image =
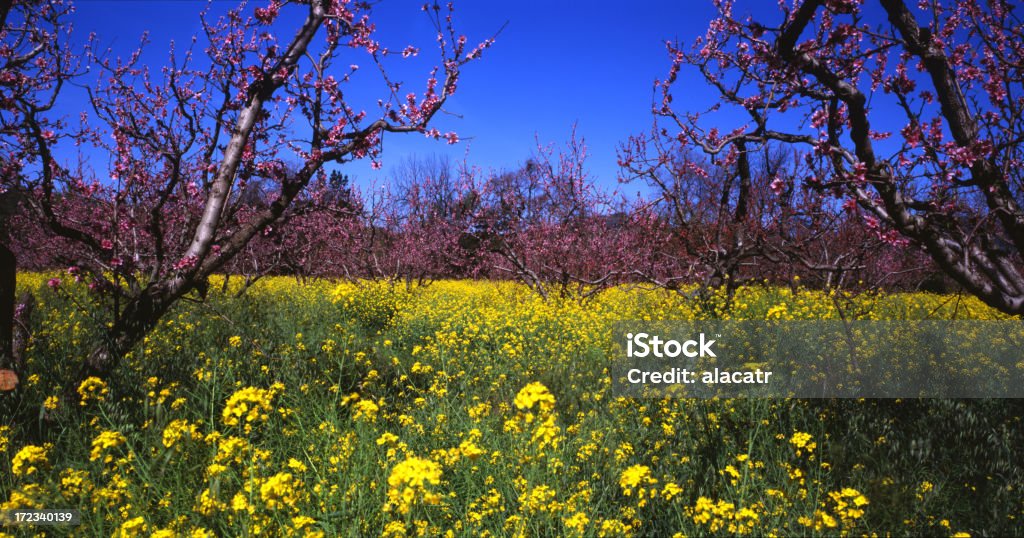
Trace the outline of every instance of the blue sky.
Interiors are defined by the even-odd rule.
[[[524,0],[514,2],[456,1],[456,30],[468,35],[472,44],[492,34],[508,22],[494,46],[483,59],[466,67],[458,92],[445,108],[458,116],[439,117],[438,128],[457,131],[465,141],[453,147],[415,135],[391,135],[384,142],[383,170],[374,172],[367,161],[346,165],[343,170],[364,184],[381,181],[393,166],[413,154],[443,153],[486,169],[514,168],[536,149],[536,140],[561,146],[567,141],[574,123],[589,147],[591,176],[602,185],[612,186],[616,178],[616,147],[630,135],[643,132],[651,126],[650,106],[654,79],[664,77],[669,65],[663,40],[676,38],[688,43],[703,33],[715,12],[710,2],[635,2],[628,5],[603,0],[586,2]],[[94,31],[115,55],[127,55],[144,31],[149,31],[150,44],[143,58],[156,68],[166,58],[167,44],[173,39],[183,46],[199,28],[199,13],[206,3],[188,0],[79,0],[73,23],[77,37]],[[434,58],[432,26],[419,8],[423,0],[381,0],[374,11],[379,41],[397,49],[409,43],[421,46],[421,57],[411,64],[398,66],[399,78],[408,80],[411,89],[419,89]],[[714,96],[701,84],[686,86],[683,80],[676,104],[705,102]],[[288,37],[303,14],[303,6],[291,6],[278,26]],[[371,69],[365,69],[361,88],[378,89]],[[79,97],[68,96],[69,111],[86,103]],[[216,11],[236,4],[218,0],[213,6]],[[779,16],[770,5],[772,19]]]
[[[443,131],[456,130],[464,140],[455,147],[414,134],[390,135],[384,141],[383,170],[374,172],[367,161],[348,164],[341,169],[365,185],[383,180],[392,167],[413,155],[445,154],[485,169],[515,168],[536,151],[538,141],[563,146],[574,124],[589,146],[591,177],[610,188],[616,181],[615,149],[628,136],[646,131],[651,124],[650,106],[654,79],[665,77],[670,65],[664,44],[666,39],[689,42],[705,32],[715,11],[710,1],[641,1],[627,4],[602,0],[588,2],[523,0],[514,2],[456,1],[456,30],[469,36],[471,44],[480,41],[507,25],[493,48],[465,69],[459,90],[444,108],[457,116],[441,116],[436,126]],[[199,14],[207,2],[190,0],[78,0],[73,22],[78,38],[95,31],[101,45],[110,47],[114,55],[128,55],[144,31],[151,40],[142,59],[156,69],[166,60],[168,44],[174,39],[179,48],[200,31]],[[378,27],[377,38],[386,46],[398,49],[409,43],[422,47],[420,58],[395,67],[398,79],[407,80],[411,89],[419,89],[435,59],[432,28],[421,8],[423,0],[380,0],[373,13]],[[715,95],[703,84],[687,84],[684,77],[677,87],[676,106],[706,109]],[[304,13],[304,6],[289,6],[278,25],[283,40],[292,34]],[[376,99],[381,93],[372,69],[359,72],[368,79],[355,81]],[[72,115],[85,105],[84,97],[70,90],[64,105]],[[237,4],[228,0],[215,0],[214,12]],[[770,21],[779,16],[773,5],[765,5]],[[356,56],[353,61],[366,64],[367,56]],[[97,172],[102,173],[103,164],[96,163]],[[264,4],[251,1],[250,8]]]

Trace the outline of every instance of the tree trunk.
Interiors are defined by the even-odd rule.
[[[14,254],[6,244],[0,242],[0,368],[14,368],[14,361],[13,344],[16,284],[16,258]]]
[[[31,292],[25,290],[18,299],[14,314],[13,342],[12,349],[14,370],[17,372],[23,371],[26,361],[26,352],[31,336],[30,329],[31,319],[35,304],[35,299]]]
[[[6,27],[6,19],[12,6],[13,0],[0,0],[0,31]]]
[[[105,334],[103,343],[96,347],[83,362],[77,374],[65,389],[65,399],[72,402],[78,398],[77,389],[87,377],[98,377],[104,380],[117,368],[121,359],[152,330],[156,327],[162,317],[180,296],[188,292],[191,288],[175,294],[158,285],[151,285],[126,305],[113,325]]]

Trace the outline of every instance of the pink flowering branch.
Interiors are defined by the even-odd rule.
[[[801,146],[829,164],[830,171],[806,185],[820,192],[846,198],[866,214],[860,219],[869,235],[896,248],[910,241],[925,252],[947,275],[990,305],[1008,313],[1024,313],[1024,272],[1020,253],[1024,247],[1024,212],[1021,207],[1020,141],[1024,126],[1020,107],[1022,32],[1010,2],[921,3],[913,8],[900,0],[879,0],[880,10],[868,11],[862,1],[807,0],[790,10],[782,7],[778,24],[733,17],[733,1],[719,3],[719,15],[689,53],[673,43],[668,46],[671,64],[668,77],[655,85],[660,99],[653,111],[673,127],[663,133],[710,155],[725,155],[738,144],[759,145],[774,143]],[[673,103],[673,89],[683,69],[693,69],[718,92],[720,103],[707,112],[680,111]],[[746,123],[726,132],[704,127],[707,115],[727,106],[744,113]],[[897,133],[877,131],[871,121],[885,108],[903,114],[906,123]],[[869,22],[876,13],[885,16],[886,26]],[[775,184],[773,191],[785,192],[785,185]]]
[[[106,375],[178,299],[196,291],[202,293],[208,277],[291,226],[314,227],[309,215],[333,212],[325,198],[326,167],[364,158],[378,161],[383,137],[396,133],[434,134],[432,123],[456,88],[464,66],[479,57],[491,39],[468,51],[465,39],[454,32],[451,6],[426,10],[435,27],[440,57],[421,94],[398,98],[399,82],[388,79],[383,60],[393,54],[377,41],[372,9],[368,3],[345,0],[293,3],[271,0],[253,9],[243,5],[216,17],[202,13],[202,33],[183,46],[172,43],[166,64],[154,67],[143,62],[142,47],[125,57],[87,47],[82,55],[73,55],[60,37],[70,27],[56,22],[69,14],[62,1],[50,0],[37,12],[25,10],[26,24],[5,31],[0,49],[0,88],[5,89],[0,106],[18,113],[14,120],[0,119],[0,165],[4,170],[4,189],[26,193],[32,212],[22,225],[63,246],[60,257],[75,268],[76,279],[89,279],[111,307],[112,322],[104,343],[86,360],[78,375]],[[87,86],[91,105],[73,130],[64,119],[51,119],[49,112],[60,86],[83,75],[77,62],[86,61],[96,76]],[[359,81],[357,62],[361,56],[381,68],[388,86],[375,113],[357,106],[346,87]],[[109,154],[110,169],[99,173],[85,163],[74,166],[57,165],[52,148],[63,142],[92,147]],[[301,8],[306,14],[298,28],[285,30],[282,11]],[[408,58],[420,53],[418,47],[404,46],[394,56]],[[294,257],[271,265],[301,263],[302,248],[293,248]],[[451,132],[444,137],[451,143],[459,138]],[[349,226],[339,214],[337,226]]]

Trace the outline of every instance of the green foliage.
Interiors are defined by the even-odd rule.
[[[1020,534],[1024,406],[1013,400],[638,400],[614,398],[605,369],[612,343],[610,325],[620,319],[677,319],[695,316],[691,298],[659,292],[609,290],[588,303],[543,301],[513,284],[442,282],[411,290],[382,283],[300,285],[286,277],[261,281],[239,298],[215,281],[205,301],[183,301],[132,354],[114,378],[80,387],[76,401],[59,400],[65,375],[90,349],[100,331],[88,314],[88,292],[72,284],[49,290],[40,275],[23,275],[20,285],[33,288],[40,299],[22,392],[0,396],[0,466],[0,501],[7,507],[79,508],[84,516],[82,526],[56,530],[56,534],[225,536],[416,535],[641,536],[765,534]],[[819,319],[836,316],[834,298],[805,290],[742,288],[728,314],[735,318]],[[915,295],[842,298],[860,318],[948,317],[966,311],[943,296]],[[972,302],[975,317],[996,316]],[[41,416],[30,425],[12,420]]]

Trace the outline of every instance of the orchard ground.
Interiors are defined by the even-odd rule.
[[[0,500],[5,508],[76,508],[82,513],[80,526],[47,528],[56,535],[179,536],[624,536],[908,534],[946,536],[1022,534],[1024,513],[1024,407],[1019,400],[645,400],[613,398],[604,366],[612,346],[610,324],[623,319],[836,319],[841,304],[845,315],[861,319],[1006,318],[971,298],[925,294],[867,294],[845,298],[796,287],[740,288],[728,316],[710,313],[721,297],[699,303],[675,293],[622,288],[607,290],[586,301],[552,298],[545,301],[518,284],[481,281],[443,281],[409,289],[402,283],[308,281],[269,277],[236,298],[240,278],[213,281],[205,301],[181,301],[108,380],[88,379],[69,403],[62,385],[102,334],[93,317],[104,306],[79,283],[47,284],[54,275],[21,274],[18,288],[32,290],[38,301],[21,392],[0,398]],[[5,527],[5,532],[31,534],[40,529]]]

